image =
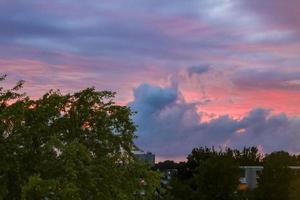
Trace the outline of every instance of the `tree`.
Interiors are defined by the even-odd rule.
[[[14,88],[6,90],[0,87],[0,148],[1,152],[0,163],[0,199],[104,199],[117,199],[124,200],[134,199],[134,195],[140,188],[140,181],[141,177],[148,185],[142,187],[145,192],[144,199],[152,199],[154,192],[159,183],[159,177],[157,173],[150,171],[147,167],[136,162],[132,153],[136,148],[134,141],[136,128],[130,117],[134,114],[128,107],[116,105],[113,100],[115,93],[108,91],[97,91],[93,87],[71,94],[62,94],[58,91],[50,91],[37,100],[32,99],[19,92],[24,82],[19,82]]]
[[[154,168],[158,170],[163,171],[171,169],[176,169],[178,165],[176,162],[169,160],[165,160],[167,161],[160,162],[154,165],[156,166]]]
[[[291,185],[292,175],[292,171],[287,167],[293,164],[293,158],[287,152],[279,151],[278,152],[274,152],[266,156],[264,160],[264,168],[260,177],[258,180],[258,198],[261,199],[276,200],[289,199],[289,189]]]
[[[213,199],[220,200],[231,200],[236,198],[236,193],[237,187],[239,183],[239,167],[232,154],[227,151],[217,151],[213,148],[208,148],[199,148],[193,149],[192,153],[188,156],[188,160],[185,165],[181,164],[178,168],[178,177],[173,180],[172,184],[173,188],[171,192],[172,199],[181,200],[209,200]]]
[[[221,200],[230,200],[235,199],[235,192],[239,183],[239,170],[238,166],[232,158],[225,155],[220,155],[215,157],[210,158],[200,165],[197,170],[198,172],[195,178],[197,189],[197,196],[204,200],[216,199]]]
[[[300,196],[300,173],[297,169],[297,171],[294,171],[293,176],[293,180],[291,182],[289,190],[289,199],[292,200],[298,200]]]
[[[240,166],[252,166],[261,165],[262,160],[262,156],[259,152],[258,148],[256,147],[244,147],[243,150],[239,151],[240,150],[233,150],[234,158],[236,159]]]

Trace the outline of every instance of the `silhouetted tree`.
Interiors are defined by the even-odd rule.
[[[259,152],[259,151],[257,147],[244,147],[241,151],[237,150],[233,150],[234,158],[236,159],[240,166],[252,166],[261,165],[262,163],[262,156]]]
[[[300,175],[298,169],[295,173],[294,171],[294,177],[292,181],[291,182],[289,190],[289,200],[299,200],[300,196]]]
[[[165,160],[167,161],[160,162],[154,165],[156,166],[154,168],[157,170],[163,171],[165,170],[172,169],[176,169],[178,165],[177,163],[171,160]]]
[[[286,152],[280,151],[278,152],[274,152],[266,156],[264,160],[264,168],[262,172],[261,176],[258,180],[258,189],[257,187],[258,195],[258,199],[265,200],[265,199],[272,200],[278,200],[289,199],[289,191],[292,178],[292,171],[287,167],[293,164],[294,162],[293,158]]]

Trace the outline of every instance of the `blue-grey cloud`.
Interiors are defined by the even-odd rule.
[[[204,62],[231,65],[232,55],[236,55],[241,59],[248,60],[253,57],[253,53],[235,47],[245,43],[245,39],[254,32],[260,36],[271,35],[266,31],[260,29],[254,18],[244,14],[247,9],[248,4],[244,2],[242,7],[234,1],[228,1],[192,0],[187,2],[178,0],[174,0],[171,5],[168,1],[148,1],[142,0],[138,2],[130,0],[125,2],[120,0],[101,2],[93,0],[81,1],[60,0],[47,1],[43,0],[39,1],[27,0],[26,2],[19,0],[8,2],[0,2],[0,57],[6,59],[11,57],[25,59],[41,60],[47,63],[72,64],[77,63],[59,54],[70,54],[79,55],[95,61],[89,64],[89,68],[102,70],[105,64],[101,58],[120,61],[120,68],[127,69],[127,73],[131,71],[132,63],[139,63],[135,70],[143,70],[148,65],[156,65],[160,67],[171,66],[176,69],[186,66],[197,66],[200,60]],[[299,60],[289,58],[289,62],[299,64]],[[269,56],[268,53],[262,52],[262,57]],[[272,60],[282,56],[276,54]],[[275,35],[281,35],[280,29]]]
[[[207,72],[211,69],[210,65],[200,65],[196,66],[193,66],[188,68],[187,71],[190,77],[191,76],[194,74],[199,74],[197,75],[202,74]]]
[[[138,126],[138,138],[136,142],[143,150],[152,151],[161,156],[178,156],[187,155],[194,147],[203,146],[229,146],[239,148],[246,146],[261,145],[266,152],[277,150],[288,150],[294,152],[299,152],[300,148],[298,144],[300,137],[300,118],[294,117],[289,117],[283,113],[279,114],[272,114],[270,109],[254,109],[241,119],[234,119],[227,115],[218,117],[208,122],[201,121],[201,113],[197,112],[197,104],[186,103],[177,89],[172,87],[164,88],[144,84],[134,90],[135,96],[135,100],[128,105],[133,109],[138,112],[134,119]]]

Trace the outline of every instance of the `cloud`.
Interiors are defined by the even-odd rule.
[[[135,100],[128,105],[134,110],[138,112],[134,119],[138,126],[139,137],[137,142],[144,148],[153,150],[157,147],[162,147],[173,146],[175,150],[174,145],[182,140],[184,130],[198,123],[197,115],[194,104],[189,104],[184,102],[176,88],[171,87],[167,88],[163,88],[146,84],[141,84],[134,92]],[[171,149],[165,149],[169,151]]]
[[[297,50],[299,46],[292,47],[281,44],[276,44],[277,40],[289,41],[293,31],[269,30],[267,24],[261,25],[261,21],[254,14],[244,15],[245,11],[250,12],[248,8],[254,7],[243,2],[241,7],[236,1],[211,0],[192,0],[187,2],[178,0],[174,0],[170,5],[168,1],[150,2],[143,0],[137,2],[130,0],[125,2],[118,0],[104,2],[100,3],[94,0],[88,0],[83,2],[66,0],[64,1],[54,0],[50,2],[29,0],[25,2],[17,0],[12,2],[1,4],[0,9],[0,56],[5,59],[11,57],[22,59],[33,59],[48,63],[56,62],[60,64],[73,63],[71,59],[61,58],[60,54],[71,54],[84,57],[88,60],[96,60],[101,67],[89,65],[89,69],[102,68],[106,63],[99,57],[120,62],[119,68],[129,71],[133,64],[138,65],[140,71],[144,70],[147,65],[156,65],[162,68],[170,68],[170,71],[185,66],[197,66],[200,59],[202,63],[220,64],[228,66],[243,62],[249,67],[252,63],[248,64],[250,59],[261,60],[271,57],[272,65],[282,54],[274,56],[274,45],[276,53],[283,48],[292,54],[295,58],[288,58],[289,62],[299,63]],[[253,40],[257,44],[261,44],[266,38],[270,40],[270,49],[265,46],[255,46],[249,45]],[[256,55],[252,52],[261,53],[260,59]],[[81,66],[86,67],[87,63]]]
[[[190,77],[191,76],[194,74],[198,74],[196,75],[202,74],[207,72],[211,69],[210,65],[199,65],[197,66],[193,66],[188,68],[187,71]]]
[[[249,88],[258,89],[269,89],[290,90],[294,90],[299,91],[300,89],[300,72],[296,71],[291,72],[289,71],[285,72],[283,71],[279,71],[275,69],[273,70],[266,70],[248,69],[246,70],[240,70],[234,73],[232,77],[232,81],[237,87],[246,88],[251,89]]]
[[[284,1],[278,0],[266,1],[262,2],[258,0],[254,0],[250,1],[246,0],[243,0],[239,2],[243,9],[251,12],[254,13],[264,21],[265,21],[274,25],[277,25],[277,28],[289,28],[296,29],[300,30],[299,27],[300,27],[299,20],[300,15],[298,11],[300,7],[300,4],[298,0],[288,0]]]
[[[220,116],[210,121],[205,121],[201,120],[204,113],[198,112],[197,104],[187,103],[182,97],[181,93],[177,88],[169,87],[165,88],[144,84],[134,90],[135,98],[129,105],[132,109],[138,112],[134,118],[138,126],[138,138],[136,142],[143,150],[155,152],[157,155],[165,157],[183,156],[188,154],[194,147],[203,146],[229,146],[239,148],[246,146],[259,145],[263,147],[264,151],[268,152],[276,150],[288,150],[294,152],[299,152],[300,148],[298,142],[300,139],[300,118],[296,117],[289,117],[283,113],[277,114],[273,114],[271,110],[258,108],[252,110],[246,115],[239,119],[235,119],[227,115]]]
[[[163,88],[152,86],[147,84],[143,84],[134,90],[134,98],[137,100],[133,106],[133,109],[142,110],[142,112],[140,112],[146,116],[150,116],[158,110],[164,109],[166,105],[167,106],[170,105],[176,102],[178,96],[177,95],[178,93],[176,88]]]

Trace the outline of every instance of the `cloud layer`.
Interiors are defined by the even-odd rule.
[[[220,116],[210,121],[202,121],[202,112],[197,112],[197,105],[185,101],[177,88],[171,87],[163,88],[146,84],[143,84],[135,89],[135,100],[128,105],[134,110],[139,111],[135,117],[135,121],[139,126],[137,143],[143,150],[152,151],[163,157],[174,157],[187,155],[194,147],[203,146],[229,146],[239,148],[246,146],[260,146],[266,152],[277,150],[288,150],[292,152],[300,152],[299,144],[300,138],[300,118],[296,117],[289,117],[283,113],[277,114],[273,114],[270,110],[259,108],[253,109],[246,115],[239,119],[234,119],[228,115]]]

